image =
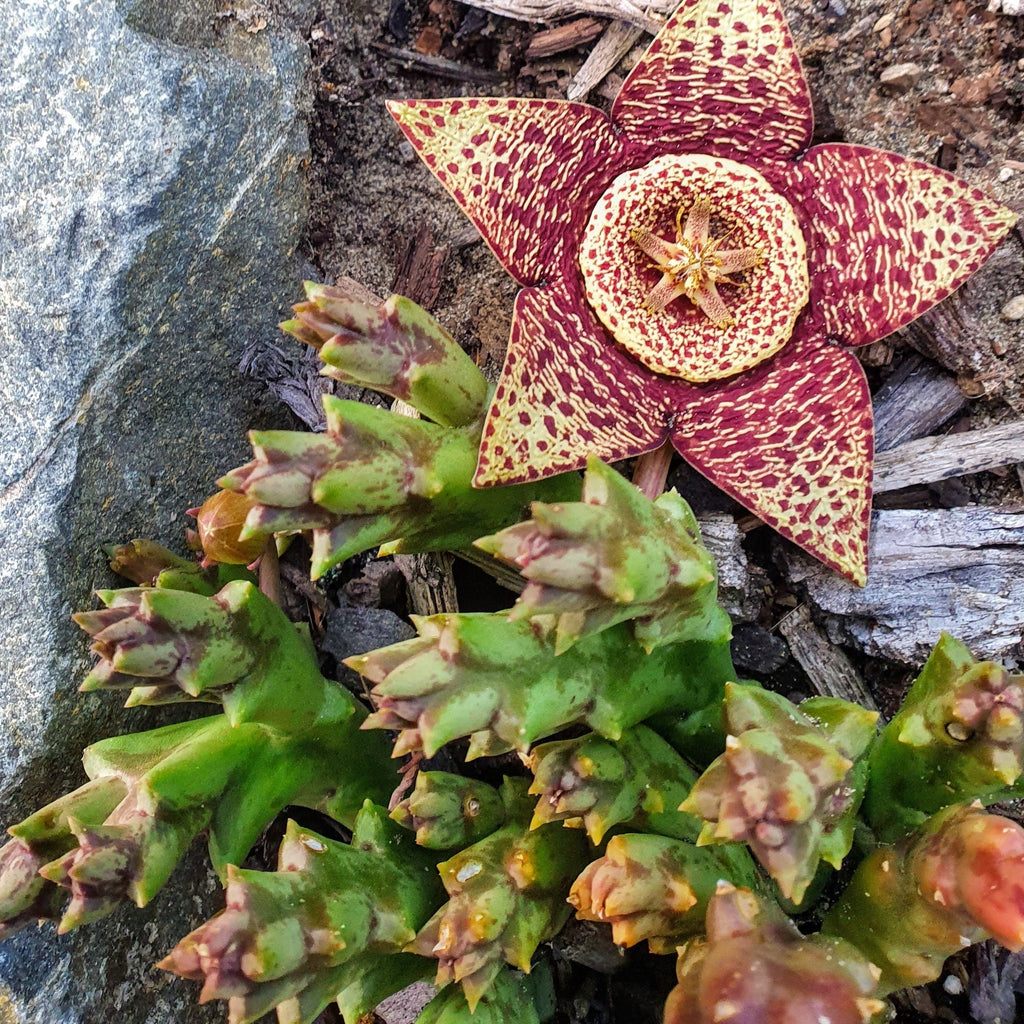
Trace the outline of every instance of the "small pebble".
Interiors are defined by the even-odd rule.
[[[1004,319],[1012,321],[1016,321],[1024,319],[1024,294],[1018,294],[1009,299],[1002,308],[1001,314]]]
[[[875,34],[880,33],[891,26],[895,19],[895,15],[891,13],[887,13],[877,20],[872,29]]]
[[[1005,182],[1014,176],[1014,170],[1007,166],[1003,166],[998,173],[998,180],[1001,182]]]
[[[1019,16],[1024,15],[1024,0],[990,0],[988,11],[992,13],[1001,13],[1006,15]]]
[[[960,995],[963,991],[963,985],[959,978],[954,975],[947,975],[942,984],[943,989],[950,995]]]
[[[902,63],[885,68],[881,73],[879,79],[881,85],[893,92],[904,92],[913,88],[925,71],[920,65],[913,63]]]

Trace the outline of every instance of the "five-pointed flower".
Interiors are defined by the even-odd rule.
[[[469,215],[503,265],[521,284],[503,373],[487,417],[475,483],[525,481],[582,466],[590,453],[609,461],[653,451],[668,439],[688,462],[786,537],[857,582],[866,580],[872,453],[871,399],[859,362],[843,347],[872,343],[911,321],[958,288],[988,257],[1016,219],[1012,212],[947,172],[882,151],[839,143],[809,148],[812,132],[811,100],[778,0],[684,0],[623,85],[609,116],[587,104],[514,98],[392,101],[390,111],[428,166]]]

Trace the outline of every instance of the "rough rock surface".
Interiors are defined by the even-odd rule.
[[[0,825],[8,825],[82,781],[80,748],[102,736],[165,722],[173,715],[122,711],[116,698],[76,693],[90,658],[68,614],[89,605],[91,588],[113,585],[99,544],[141,535],[180,545],[186,508],[208,493],[217,474],[245,459],[245,429],[260,421],[259,389],[237,371],[243,343],[274,329],[298,290],[300,271],[294,252],[305,222],[303,78],[307,57],[296,31],[313,13],[305,2],[234,6],[203,0],[166,4],[157,0],[29,0],[0,10],[0,122],[5,126],[0,151],[0,387],[5,413],[0,482],[0,524],[7,539],[0,557]],[[191,889],[162,892],[152,915],[128,909],[99,925],[57,940],[50,929],[22,933],[0,949],[0,1020],[28,1024],[86,1024],[115,1017],[152,1024],[220,1018],[196,1009],[193,988],[152,971],[151,964],[212,908],[194,896],[205,884],[199,851],[192,856]]]

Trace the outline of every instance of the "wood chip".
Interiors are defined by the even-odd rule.
[[[1021,658],[1024,624],[1024,513],[980,506],[943,510],[896,510],[875,512],[873,518],[867,587],[859,588],[790,545],[778,545],[790,581],[804,590],[833,641],[853,646],[870,655],[915,665],[922,664],[944,630],[964,642],[976,657],[996,660]]]
[[[501,16],[533,22],[555,21],[576,15],[585,15],[629,22],[642,27],[653,34],[657,32],[677,6],[676,0],[652,0],[641,5],[628,0],[466,0],[473,6]]]
[[[527,60],[536,60],[567,51],[594,41],[604,31],[605,23],[594,18],[584,17],[551,29],[540,31],[533,36],[529,44],[525,55]]]
[[[1024,420],[959,433],[918,439],[877,454],[874,463],[874,492],[881,493],[920,483],[928,483],[1015,464],[1024,453]]]
[[[966,405],[967,400],[954,378],[933,363],[914,353],[905,360],[874,398],[875,450],[881,452],[911,440],[933,434]]]
[[[625,22],[617,21],[611,23],[605,31],[578,72],[569,84],[566,96],[571,101],[581,101],[604,80],[627,54],[643,33],[643,28]]]
[[[814,690],[819,695],[835,697],[854,702],[873,711],[879,711],[872,695],[858,672],[844,652],[830,641],[821,629],[814,624],[807,606],[802,604],[780,621],[777,627],[788,643],[793,656],[805,671]]]

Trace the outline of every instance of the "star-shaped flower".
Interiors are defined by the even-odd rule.
[[[811,147],[812,103],[778,0],[684,0],[623,85],[609,116],[587,104],[514,98],[393,101],[388,108],[423,159],[468,214],[506,269],[520,282],[506,362],[487,418],[475,481],[479,485],[529,480],[581,467],[590,453],[609,461],[653,451],[667,441],[693,466],[782,534],[858,583],[865,582],[871,490],[872,420],[868,387],[856,357],[838,346],[867,345],[901,327],[953,292],[983,263],[1016,220],[1011,211],[940,169],[861,146],[833,144]]]

